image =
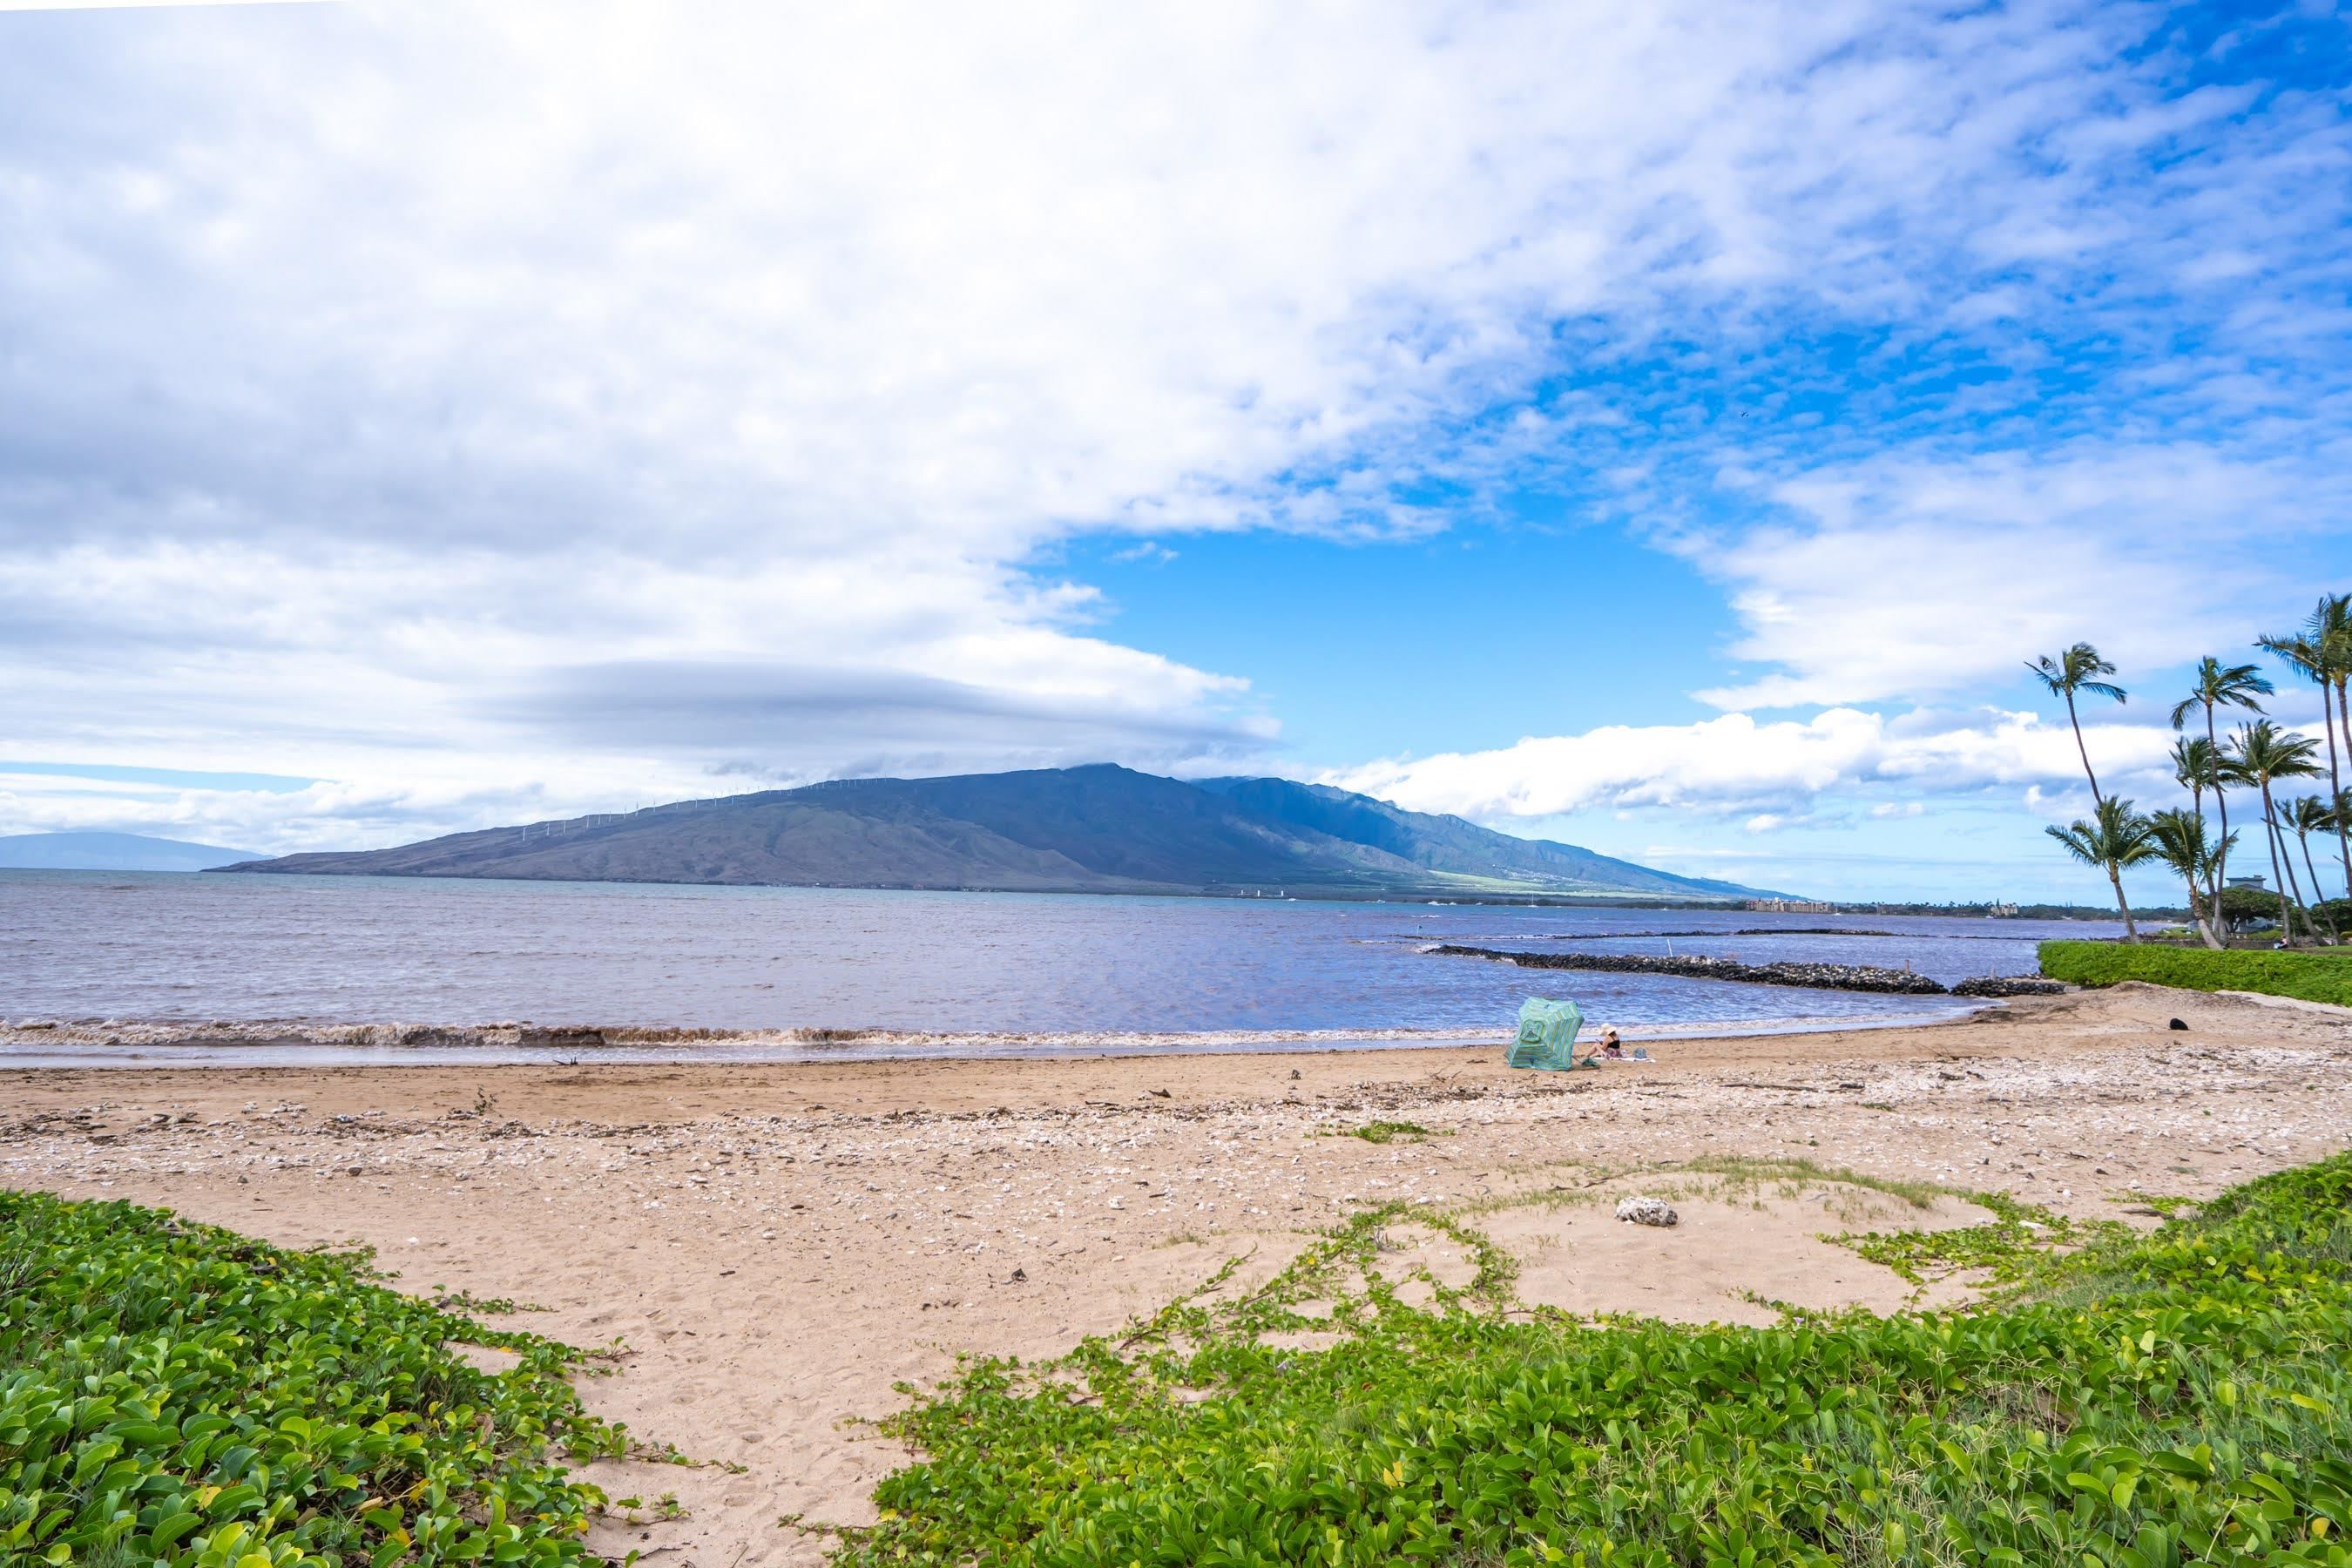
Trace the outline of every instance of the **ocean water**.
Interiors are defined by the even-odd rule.
[[[2032,972],[2038,939],[2109,933],[2105,924],[1681,910],[144,873],[0,871],[0,1020],[222,1023],[249,1039],[257,1024],[477,1026],[512,1022],[603,1028],[627,1037],[602,1049],[633,1058],[1026,1054],[1066,1051],[1396,1045],[1505,1038],[1525,996],[1562,994],[1636,1037],[1928,1020],[1965,1011],[1965,1002],[1587,972],[1540,972],[1425,952],[1439,942],[1508,948],[1727,954],[1745,959],[1905,964],[1940,980]],[[531,1054],[444,1041],[404,1047],[383,1036],[302,1052],[304,1059],[421,1059],[423,1055]],[[58,1058],[19,1038],[0,1058],[24,1066]],[[1808,935],[1822,925],[1891,935]],[[241,1048],[206,1053],[204,1059],[245,1059]]]

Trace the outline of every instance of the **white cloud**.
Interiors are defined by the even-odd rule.
[[[1674,807],[1727,814],[1749,813],[1747,830],[1764,833],[1808,818],[1811,803],[1829,792],[1882,788],[1911,794],[1954,794],[1996,787],[2069,785],[2081,776],[2073,733],[2029,713],[1989,713],[1969,721],[1924,712],[1897,720],[1840,707],[1806,720],[1764,722],[1741,713],[1680,726],[1605,726],[1579,735],[1527,739],[1502,750],[1389,761],[1329,773],[1323,780],[1422,811],[1451,813],[1490,822],[1557,816],[1591,809]],[[2091,723],[2084,737],[2105,786],[2169,787],[2170,731],[2148,726]]]
[[[356,843],[394,843],[441,832],[582,815],[630,798],[625,790],[643,782],[614,769],[543,781],[511,768],[476,766],[466,776],[425,774],[359,784],[320,782],[296,791],[275,791],[160,784],[132,786],[75,776],[16,774],[0,763],[0,833],[102,830],[129,831],[265,853],[346,848]]]
[[[1727,584],[1744,633],[1730,654],[1780,672],[1697,695],[1729,710],[1932,698],[2011,679],[2026,658],[2087,639],[2126,667],[2175,666],[2212,648],[2247,646],[2255,628],[2307,593],[2310,541],[2335,528],[2352,498],[2342,467],[2234,460],[2196,445],[2122,447],[2096,442],[2071,451],[1938,463],[1895,457],[1813,472],[1772,485],[1774,499],[1808,519],[1804,526],[1760,529],[1732,543],[1690,546],[1704,570]]]
[[[332,4],[337,0],[0,0],[0,12],[58,12],[100,10],[149,10],[201,5],[209,6]]]
[[[2128,49],[2146,18],[2101,6],[1822,4],[1533,7],[677,7],[503,1],[7,17],[0,36],[0,746],[19,754],[328,774],[342,794],[271,798],[398,835],[531,800],[601,808],[744,780],[1117,757],[1152,766],[1252,756],[1276,732],[1243,679],[1120,646],[1096,625],[1090,590],[1037,575],[1038,552],[1086,529],[1160,542],[1186,530],[1266,525],[1344,533],[1427,531],[1457,514],[1400,489],[1430,480],[1482,497],[1521,462],[1598,472],[1630,494],[1699,452],[1601,384],[1486,422],[1539,385],[1660,353],[1685,364],[1820,331],[1968,331],[2000,346],[2037,312],[2109,312],[2157,285],[2233,289],[2238,333],[2289,353],[2302,297],[2286,286],[2343,138],[2320,106],[2252,116],[2242,92],[2168,97]],[[2074,585],[2016,563],[2041,537],[1999,535],[2008,576],[1966,557],[2020,499],[2046,533],[2119,520],[2032,467],[1764,453],[1760,492],[1810,522],[1710,551],[1768,673],[1721,700],[1825,702],[1903,691],[2055,641],[2085,594],[2179,629],[2219,602],[2174,545],[2053,544]],[[1853,719],[1830,712],[1798,739],[1739,741],[1793,780],[1850,776]],[[1704,747],[1611,787],[1630,798],[1727,798],[1745,786]],[[2137,492],[2164,506],[2261,476],[2242,458],[2180,460]],[[1936,583],[1910,616],[1886,598],[1900,552]],[[2270,410],[2276,396],[2215,371],[2196,394]],[[2081,488],[2137,470],[2120,449],[2079,458]],[[2201,130],[2243,154],[2144,159]],[[2310,148],[2292,195],[2268,196],[2287,153]],[[2200,262],[2213,231],[2257,264]],[[1944,645],[1926,661],[1883,649],[1901,637]]]

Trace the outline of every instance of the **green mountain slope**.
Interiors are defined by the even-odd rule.
[[[1202,785],[1107,765],[942,778],[857,780],[648,808],[633,814],[481,830],[378,851],[300,855],[226,868],[239,871],[752,884],[1103,891],[1286,891],[1309,894],[1579,894],[1714,900],[1755,896],[1733,884],[1678,878],[1564,845],[1528,843],[1454,818],[1414,814],[1339,790],[1273,780],[1216,780]]]
[[[1759,890],[1727,882],[1675,876],[1568,844],[1519,838],[1484,828],[1459,817],[1410,812],[1381,801],[1333,787],[1275,778],[1224,778],[1200,781],[1202,788],[1221,794],[1261,816],[1370,847],[1422,868],[1503,879],[1554,880],[1680,898],[1697,894],[1742,899],[1758,896]]]

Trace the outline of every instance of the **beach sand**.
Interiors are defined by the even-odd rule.
[[[0,1185],[155,1204],[288,1245],[369,1244],[404,1288],[543,1306],[491,1321],[621,1351],[612,1374],[582,1380],[592,1407],[701,1465],[633,1460],[590,1468],[613,1497],[641,1497],[640,1524],[608,1518],[592,1543],[698,1568],[820,1561],[829,1540],[807,1526],[870,1520],[872,1485],[909,1456],[864,1424],[904,1404],[894,1384],[944,1376],[960,1351],[1047,1357],[1164,1303],[1244,1254],[1235,1289],[1276,1272],[1312,1233],[1358,1206],[1400,1199],[1459,1211],[1520,1258],[1526,1301],[1694,1321],[1770,1321],[1767,1300],[1895,1310],[1912,1294],[1904,1280],[1820,1239],[1822,1231],[1971,1223],[1984,1213],[1948,1197],[1928,1209],[1819,1175],[1744,1181],[1735,1162],[1801,1160],[1872,1176],[2006,1193],[2075,1215],[2154,1222],[2134,1194],[2197,1196],[2352,1144],[2352,1015],[2135,986],[2039,1000],[1926,1027],[1662,1043],[1657,1060],[1562,1076],[1509,1072],[1494,1049],[834,1065],[42,1070],[0,1075]],[[1672,1197],[1685,1223],[1655,1230],[1614,1222],[1612,1200],[1639,1191]],[[1411,1121],[1444,1135],[1381,1144],[1333,1135],[1377,1120]],[[1441,1279],[1462,1265],[1434,1231],[1398,1227]],[[671,1492],[688,1517],[653,1518]]]

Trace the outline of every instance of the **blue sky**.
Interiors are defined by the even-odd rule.
[[[2150,805],[2169,795],[2163,715],[2194,658],[2294,625],[2321,590],[2352,588],[2351,29],[2331,5],[1898,5],[1015,8],[981,16],[500,1],[490,5],[0,6],[0,832],[99,826],[275,849],[377,845],[469,826],[838,776],[1118,761],[1173,773],[1283,772],[1691,871],[1846,896],[2100,898],[2041,836],[2087,805],[2070,738],[2021,661],[2086,637],[2119,662],[2135,700],[2092,716],[2102,776]],[[2315,721],[2308,694],[2283,689],[2282,717]]]

